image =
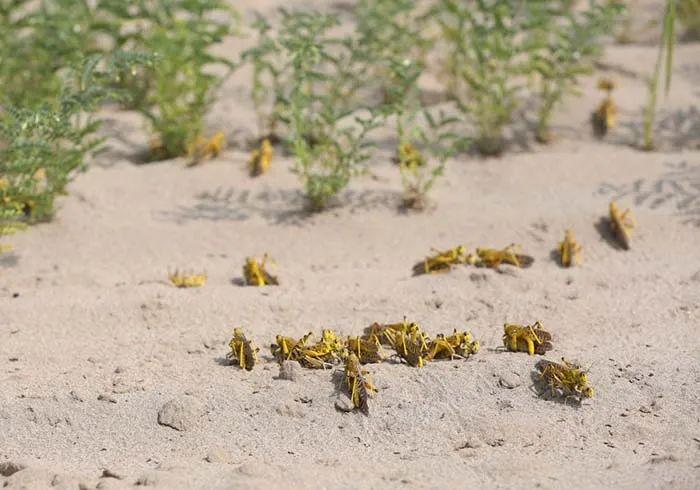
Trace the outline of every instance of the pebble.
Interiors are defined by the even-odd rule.
[[[189,396],[182,396],[171,400],[164,404],[158,412],[158,424],[167,426],[179,431],[185,431],[190,430],[196,426],[197,422],[204,410],[202,404],[194,398]]]
[[[279,369],[279,373],[277,379],[290,381],[294,382],[297,380],[300,367],[299,363],[296,361],[283,361],[280,365]]]
[[[507,373],[499,376],[499,385],[504,388],[509,389],[513,389],[521,385],[520,377],[514,373]]]

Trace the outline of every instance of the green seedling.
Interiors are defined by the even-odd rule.
[[[293,171],[300,177],[311,209],[316,212],[325,209],[331,202],[349,183],[351,179],[364,172],[364,164],[370,157],[368,134],[382,122],[378,112],[363,109],[356,105],[354,96],[361,84],[362,71],[353,69],[357,64],[355,41],[351,38],[334,36],[329,31],[339,23],[335,16],[304,12],[284,13],[278,40],[290,82],[276,96],[282,119],[288,129],[288,144],[294,157]]]
[[[565,95],[572,93],[577,94],[577,84],[581,76],[591,73],[594,61],[600,56],[602,49],[602,37],[611,30],[624,8],[617,2],[602,2],[595,0],[590,0],[586,9],[572,9],[569,0],[554,0],[546,2],[533,2],[529,3],[531,24],[528,30],[528,44],[531,66],[538,91],[539,105],[535,138],[540,142],[547,143],[551,140],[551,121],[553,113]]]
[[[120,82],[131,94],[127,104],[139,111],[148,121],[152,134],[151,159],[163,159],[188,155],[195,158],[202,153],[200,147],[210,142],[205,136],[204,117],[215,100],[216,92],[225,78],[234,70],[236,65],[223,56],[214,55],[213,50],[225,37],[234,32],[237,14],[225,0],[141,0],[130,6],[119,0],[102,0],[103,18],[100,26],[109,33],[117,47],[134,52],[153,53],[156,62],[123,73]]]
[[[107,87],[115,75],[115,58],[122,64],[127,62],[128,56],[122,55],[106,58],[95,55],[87,59],[65,75],[62,90],[57,100],[44,100],[41,108],[36,109],[5,106],[0,123],[0,209],[4,221],[14,217],[30,222],[46,220],[53,216],[55,196],[65,193],[66,186],[76,171],[84,167],[86,157],[100,147],[103,140],[95,135],[101,121],[92,115],[104,100],[117,98],[119,94]]]
[[[504,129],[511,121],[513,113],[518,106],[520,93],[525,84],[524,76],[527,72],[527,44],[521,41],[526,25],[526,2],[514,2],[510,0],[477,0],[473,2],[462,2],[455,0],[440,0],[431,11],[441,30],[441,38],[446,55],[443,61],[443,71],[447,81],[447,88],[466,119],[475,125],[475,144],[478,151],[485,155],[498,155],[505,147]]]

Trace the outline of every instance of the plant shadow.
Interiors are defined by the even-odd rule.
[[[301,226],[320,214],[309,210],[306,199],[300,191],[295,189],[266,190],[253,192],[249,190],[219,187],[212,191],[205,191],[194,196],[195,203],[188,206],[180,206],[172,211],[161,211],[157,218],[167,221],[173,221],[180,224],[195,221],[210,221],[214,222],[243,221],[256,217],[275,224],[283,224]],[[341,194],[334,205],[329,207],[324,213],[340,209],[353,213],[372,210],[377,208],[398,210],[401,195],[394,191],[370,190],[359,191],[349,190]]]

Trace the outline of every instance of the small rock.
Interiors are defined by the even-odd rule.
[[[26,468],[24,464],[12,462],[13,461],[4,461],[0,463],[0,476],[7,477]]]
[[[354,411],[354,405],[349,397],[345,395],[339,395],[335,403],[335,407],[338,411],[346,413]]]
[[[221,449],[210,449],[204,459],[210,463],[223,463],[227,462],[228,458],[225,452]]]
[[[489,278],[487,274],[483,272],[474,272],[469,275],[469,279],[473,282],[476,283],[480,283],[488,281]]]
[[[120,374],[125,372],[125,368],[124,368],[121,366],[117,366],[114,371],[115,374]]]
[[[162,406],[158,413],[158,424],[167,426],[179,431],[185,431],[194,428],[204,409],[200,402],[194,398],[189,396],[183,396],[171,400]]]
[[[255,477],[264,475],[268,474],[269,468],[265,463],[259,462],[250,461],[240,465],[237,469],[237,472],[242,475],[250,477]]]
[[[521,385],[520,379],[518,375],[514,373],[507,373],[499,376],[499,385],[504,388],[509,389],[513,389]]]
[[[291,381],[293,382],[297,380],[298,375],[300,368],[300,364],[296,361],[283,361],[280,365],[279,369],[279,373],[277,379]]]
[[[474,437],[469,437],[462,446],[459,447],[458,450],[469,449],[476,449],[480,448],[484,445],[483,444],[478,438]]]

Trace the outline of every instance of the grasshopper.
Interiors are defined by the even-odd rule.
[[[276,335],[276,342],[270,346],[271,351],[274,357],[281,363],[287,360],[292,360],[292,358],[295,354],[298,343],[305,339],[298,340],[288,337],[280,335]]]
[[[402,322],[391,324],[383,324],[375,323],[365,329],[364,334],[362,337],[363,340],[376,341],[385,346],[392,346],[389,336],[393,333],[401,331],[407,334],[420,329],[419,325],[413,322],[408,322],[405,317]]]
[[[258,261],[257,258],[251,257],[246,258],[246,262],[243,268],[243,272],[246,285],[260,287],[270,285],[279,285],[279,282],[276,276],[271,275],[266,269],[266,264],[269,256],[266,253],[263,257],[262,261]]]
[[[523,326],[515,324],[504,324],[504,330],[503,341],[506,348],[513,352],[526,352],[530,355],[538,354],[543,355],[549,350],[553,348],[551,341],[551,334],[544,329],[538,320],[533,326]]]
[[[581,261],[581,252],[582,248],[575,240],[571,229],[566,229],[565,236],[563,241],[559,243],[560,264],[565,267],[570,267],[574,265],[578,265]]]
[[[197,274],[176,271],[169,274],[169,281],[175,286],[179,288],[196,288],[204,286],[207,280],[207,276],[205,273]]]
[[[267,172],[271,164],[272,159],[274,155],[274,150],[270,140],[266,138],[263,140],[259,149],[255,149],[252,153],[248,163],[249,172],[252,177],[257,177]]]
[[[384,334],[392,347],[400,358],[407,362],[410,366],[417,367],[423,367],[428,355],[428,337],[420,329],[417,324],[410,324],[417,327],[409,331],[387,329]]]
[[[231,351],[227,356],[231,360],[239,365],[240,368],[251,371],[257,361],[257,354],[260,350],[253,343],[252,341],[248,340],[240,328],[235,328],[233,337],[229,344]]]
[[[361,364],[373,363],[377,363],[382,361],[384,357],[380,342],[376,336],[373,336],[369,339],[364,339],[360,337],[348,337],[345,346],[347,351],[357,356]]]
[[[609,206],[609,216],[611,231],[624,249],[628,250],[630,248],[631,234],[636,225],[635,220],[629,209],[628,209],[623,212],[620,211],[616,202],[612,201]]]
[[[220,155],[226,144],[226,139],[223,132],[217,132],[214,136],[209,139],[200,136],[188,146],[187,154],[191,159],[190,166],[196,165],[202,160],[206,158],[214,158]]]
[[[616,126],[617,122],[617,114],[618,110],[616,105],[612,98],[612,92],[616,87],[615,82],[609,79],[600,79],[598,82],[598,89],[606,92],[606,96],[594,113],[591,118],[594,134],[600,137],[604,137],[608,132]]]
[[[507,264],[522,268],[528,268],[535,260],[530,256],[518,253],[519,245],[512,244],[501,250],[485,248],[476,248],[476,255],[470,254],[467,258],[467,262],[478,267],[498,268],[502,264]]]
[[[350,353],[345,360],[345,382],[351,399],[355,408],[360,409],[365,415],[369,415],[369,399],[372,393],[376,393],[377,391],[370,378],[369,373],[361,368],[360,360],[354,353]]]
[[[414,265],[413,270],[414,275],[448,272],[454,265],[465,264],[467,256],[465,247],[461,246],[455,248],[443,251],[434,250],[435,254]]]
[[[452,335],[446,336],[443,334],[438,334],[435,339],[429,342],[428,347],[428,360],[442,359],[467,358],[471,355],[477,353],[480,347],[480,343],[473,340],[470,332],[459,332],[455,329]]]
[[[594,395],[594,391],[592,387],[588,386],[588,380],[587,371],[583,370],[579,365],[569,362],[562,358],[561,364],[546,360],[541,360],[537,363],[536,368],[539,372],[540,379],[544,381],[548,384],[552,397],[563,396],[567,398],[575,398],[580,403],[584,397],[589,398]]]

